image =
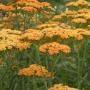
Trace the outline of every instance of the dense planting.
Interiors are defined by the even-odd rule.
[[[7,3],[0,3],[0,90],[90,90],[90,2],[85,0],[70,0],[72,1],[66,3],[65,6],[65,10],[60,11],[56,14],[57,10],[56,12],[55,6],[47,2],[42,2],[35,0],[12,0]]]

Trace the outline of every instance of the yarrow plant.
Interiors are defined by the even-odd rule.
[[[31,65],[27,68],[21,69],[18,74],[18,75],[23,76],[33,76],[46,77],[52,77],[54,75],[52,73],[48,72],[47,68],[46,70],[45,67],[41,66],[42,65],[33,64]]]
[[[56,13],[56,12],[53,7],[53,4],[51,4],[47,2],[41,2],[37,0],[11,0],[10,2],[6,3],[0,3],[0,90],[89,90],[90,88],[90,80],[89,82],[90,75],[89,70],[90,72],[90,54],[89,56],[90,50],[90,2],[86,0],[77,0],[69,1],[64,5],[65,9],[60,12]]]
[[[54,87],[49,88],[48,90],[77,90],[79,89],[72,88],[68,86],[65,86],[61,84],[55,84]]]

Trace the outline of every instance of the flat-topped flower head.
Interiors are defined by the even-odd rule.
[[[20,50],[21,50],[25,49],[30,48],[31,43],[30,42],[22,41],[21,38],[21,33],[22,35],[21,31],[14,30],[8,29],[2,29],[0,32],[0,51],[3,51],[9,49],[16,48]]]
[[[55,84],[54,86],[48,89],[49,90],[78,90],[78,89],[67,86],[66,86],[62,84]]]
[[[37,11],[37,9],[33,7],[29,6],[27,6],[20,9],[27,12],[32,12]]]
[[[25,38],[32,41],[37,40],[38,40],[42,39],[44,34],[40,31],[39,30],[29,29],[27,30],[26,30],[24,34],[22,36],[23,40]]]
[[[11,5],[8,5],[0,4],[0,10],[5,11],[13,11],[14,9],[15,8]]]
[[[79,24],[83,24],[87,23],[87,20],[83,18],[75,18],[71,20],[73,21],[71,22]]]
[[[67,3],[66,6],[90,6],[90,3],[85,0],[78,0],[76,1]]]
[[[26,68],[20,69],[18,75],[23,76],[32,76],[45,77],[49,77],[47,78],[52,77],[53,77],[53,73],[49,72],[44,66],[36,64],[34,64],[30,65],[30,66]]]
[[[50,56],[51,55],[54,55],[62,52],[67,54],[68,53],[72,52],[71,51],[71,49],[68,45],[60,44],[57,42],[53,42],[51,43],[46,43],[40,46],[39,48],[40,52],[44,53],[48,52]]]
[[[37,26],[37,29],[41,30],[50,28],[51,26],[51,28],[54,27],[58,26],[59,24],[59,22],[48,22],[50,23],[42,24]]]
[[[72,29],[67,26],[67,28],[62,28],[60,27],[62,26],[58,27],[44,29],[41,31],[43,32],[45,36],[43,37],[48,38],[54,38],[52,37],[57,36],[57,38],[59,38],[63,40],[64,39],[68,39],[73,38],[77,40],[82,40],[83,39],[83,35],[80,34],[82,33],[79,33],[77,29]],[[65,26],[65,25],[64,24],[64,26]]]
[[[47,2],[40,2],[37,0],[17,0],[16,3],[18,5],[24,6],[22,5],[27,6],[29,6],[30,8],[30,6],[34,8],[39,9],[46,7],[49,9],[51,9],[52,8],[50,4]]]

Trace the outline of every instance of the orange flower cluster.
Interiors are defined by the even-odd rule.
[[[77,90],[79,89],[68,87],[70,86],[66,86],[62,84],[55,84],[54,86],[48,89],[49,90]]]
[[[65,5],[67,6],[90,6],[90,3],[85,0],[78,0],[74,2],[70,2]]]
[[[18,50],[22,50],[25,49],[30,48],[31,44],[32,43],[22,41],[18,41],[20,42],[16,43],[15,48],[20,49]]]
[[[57,54],[61,52],[67,53],[66,54],[71,52],[71,48],[69,46],[57,43],[58,42],[51,42],[53,43],[48,43],[44,44],[39,47],[39,50],[44,53],[48,52],[50,56],[51,55]]]
[[[71,20],[71,22],[78,23],[82,23],[80,24],[87,23],[90,21],[90,9],[87,9],[83,8],[85,9],[81,9],[77,11],[72,10],[74,11],[68,10],[67,10],[59,15],[55,15],[52,20],[55,21],[61,20],[65,17],[72,19]]]
[[[57,36],[63,39],[65,39],[69,38],[65,32],[64,31],[66,30],[60,29],[58,26],[57,28],[53,28],[43,29],[45,30],[41,31],[45,33],[45,37],[51,38],[55,36]]]
[[[90,12],[90,9],[88,8],[82,8],[84,9],[80,9],[79,8],[78,13],[86,13]]]
[[[43,17],[48,20],[48,18],[49,18],[51,17],[50,12],[52,12],[52,7],[50,3],[46,2],[40,2],[37,0],[9,0],[12,2],[5,4],[0,3],[0,11],[7,11],[4,13],[6,14],[1,17],[3,18],[0,18],[0,28],[6,28],[13,29],[17,28],[21,30],[24,30],[25,28],[28,29],[32,23],[33,26],[34,25],[37,23],[42,23],[43,19],[42,21],[40,21]],[[40,18],[37,16],[41,15],[42,15],[42,17],[40,16]],[[2,12],[1,13],[2,15]]]
[[[55,36],[56,36],[61,39],[65,39],[74,38],[77,40],[82,40],[84,37],[84,35],[90,36],[90,31],[82,29],[72,29],[68,27],[68,30],[67,28],[65,29],[64,27],[64,29],[60,27],[55,25],[56,24],[50,24],[51,26],[50,28],[49,24],[44,24],[40,26],[37,28],[42,30],[38,30],[30,29],[26,30],[26,32],[24,32],[21,36],[22,39],[26,39],[30,41],[41,40],[41,39],[52,38]],[[84,33],[81,33],[82,32]]]
[[[74,18],[76,19],[72,19],[72,22],[79,24],[82,23],[80,24],[84,23],[87,23],[87,20],[83,18]]]
[[[49,23],[38,25],[36,28],[40,30],[45,29],[51,27],[51,28],[54,27],[58,26],[60,24],[57,22],[49,22]]]
[[[55,36],[60,37],[58,38],[64,39],[75,38],[77,40],[82,40],[83,38],[83,34],[82,36],[80,32],[79,34],[79,30],[83,31],[83,29],[73,29],[75,30],[71,29],[65,29],[58,27],[56,28],[50,28],[42,30],[42,32],[46,35],[43,37],[48,38],[53,38]],[[89,34],[90,34],[90,32],[88,30]],[[87,31],[85,33],[85,31],[84,29],[85,34]]]
[[[0,4],[0,10],[5,11],[13,11],[14,9],[15,8],[11,5],[6,5]]]
[[[85,37],[83,36],[90,36],[90,32],[89,30],[79,29],[74,29],[68,28],[70,29],[64,29],[58,26],[54,27],[56,26],[53,27],[45,28],[41,30],[29,29],[24,32],[19,31],[15,30],[7,29],[2,29],[0,32],[0,51],[6,50],[7,49],[18,48],[20,50],[26,49],[30,47],[31,43],[35,43],[32,41],[38,41],[42,39],[45,40],[48,38],[49,39],[54,38],[54,36],[57,36],[57,38],[62,40],[65,39],[75,38],[77,40],[81,40]],[[49,47],[50,46],[54,47],[54,45],[57,47],[55,47],[56,49],[54,50],[50,48],[52,50],[49,50],[49,54],[59,53],[60,49],[57,48],[58,47],[56,46],[61,47],[61,43],[60,45],[55,43],[52,43],[48,44],[48,43],[44,45],[41,45],[40,49],[39,47],[40,51],[45,52]],[[51,51],[55,51],[56,52],[51,52]],[[43,49],[44,47],[45,49]],[[44,51],[42,50],[46,50]]]
[[[73,8],[69,8],[67,7],[66,10],[58,15],[55,15],[52,19],[52,21],[57,21],[58,22],[59,21],[61,25],[61,23],[65,23],[71,26],[72,27],[73,25],[73,28],[78,28],[76,27],[81,28],[82,28],[81,25],[85,24],[84,27],[84,28],[88,28],[88,25],[90,21],[90,11],[89,6],[90,8],[90,2],[89,2],[85,0],[76,0],[78,1],[73,1],[68,3],[68,4],[65,5],[67,6],[71,5],[69,6],[74,6],[74,4],[77,8],[73,10],[68,10]],[[86,7],[83,7],[79,8],[77,7],[81,5],[86,5]]]
[[[61,13],[61,17],[67,16],[68,17],[73,17],[71,16],[77,14],[77,11],[71,10],[66,10],[65,12]]]
[[[48,71],[44,66],[36,64],[34,64],[30,65],[30,66],[26,68],[20,69],[18,75],[23,76],[32,76],[45,77],[53,77],[53,73],[49,72]]]
[[[43,38],[43,34],[44,35],[41,31],[32,29],[29,29],[25,31],[23,35],[22,33],[22,36],[21,36],[23,40],[25,38],[31,41],[35,40],[39,40]]]
[[[49,3],[45,2],[40,2],[36,0],[17,0],[16,3],[18,5],[22,5],[32,7],[35,9],[38,9],[42,8],[47,7],[51,9],[51,5]]]
[[[82,19],[86,19],[87,22],[89,22],[90,18],[90,9],[81,9],[77,11],[79,12],[74,16],[77,20],[80,16],[80,18],[83,17]]]
[[[21,32],[19,31],[14,30],[14,31],[10,29],[5,29],[7,30],[4,29],[0,31],[0,51],[2,51],[8,49],[16,48],[21,49],[19,50],[25,49],[29,47],[30,47],[30,43],[22,41],[21,40]]]
[[[26,7],[21,8],[21,10],[29,12],[35,11],[38,10],[32,7],[28,6]]]
[[[56,15],[51,19],[55,21],[61,20],[63,17],[67,16],[65,17],[75,17],[73,16],[77,14],[77,12],[73,10],[74,11],[68,10],[67,10],[58,15]]]
[[[17,3],[13,2],[18,5],[17,8],[18,10],[29,11],[27,12],[37,11],[37,9],[40,9],[46,7],[49,9],[51,9],[52,8],[50,4],[46,2],[40,2],[36,0],[18,0],[15,2]],[[0,10],[8,11],[12,11],[15,10],[15,9],[12,3],[10,4],[12,5],[8,5],[0,4]],[[21,5],[23,6],[20,6]]]

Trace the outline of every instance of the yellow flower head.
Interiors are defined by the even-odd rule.
[[[28,30],[23,34],[22,35],[22,39],[26,38],[27,39],[32,41],[35,40],[39,40],[43,38],[43,33],[41,31],[37,30],[30,29]]]
[[[83,24],[87,23],[87,20],[83,18],[74,18],[76,19],[72,19],[72,22],[79,24]]]
[[[90,3],[85,0],[78,0],[74,2],[70,2],[65,5],[67,6],[90,6]]]

